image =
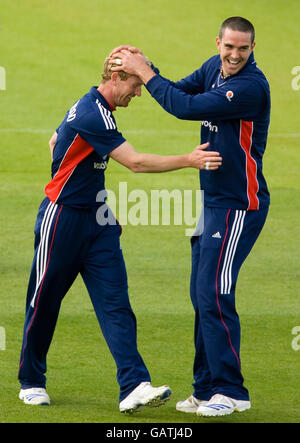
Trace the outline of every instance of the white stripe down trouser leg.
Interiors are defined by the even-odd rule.
[[[30,306],[34,308],[36,297],[38,293],[38,290],[45,274],[46,269],[47,265],[47,260],[49,248],[49,240],[52,223],[58,206],[54,203],[50,202],[46,210],[41,224],[40,233],[40,240],[37,253],[36,262],[36,286],[34,294]]]
[[[221,273],[221,294],[229,294],[231,289],[232,283],[232,266],[236,251],[239,240],[241,235],[244,223],[246,212],[245,210],[235,210],[235,216],[231,231],[225,252],[225,256]]]

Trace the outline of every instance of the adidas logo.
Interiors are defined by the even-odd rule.
[[[221,239],[221,236],[219,231],[217,232],[211,236],[213,237],[211,238],[217,238]]]
[[[215,411],[218,411],[224,409],[230,409],[230,406],[223,404],[208,404],[204,406],[210,408],[217,410]]]

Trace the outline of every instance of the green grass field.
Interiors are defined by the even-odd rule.
[[[36,422],[47,423],[200,423],[217,422],[240,423],[288,423],[300,421],[299,395],[300,351],[292,349],[292,329],[300,323],[299,295],[300,291],[299,212],[300,121],[299,116],[300,91],[292,89],[292,68],[299,65],[299,27],[300,13],[298,0],[242,0],[230,2],[185,0],[155,0],[151,2],[95,0],[0,0],[0,64],[6,71],[6,90],[0,90],[0,325],[6,331],[6,339],[0,350],[0,423]],[[85,287],[79,278],[65,298],[48,358],[47,387],[53,404],[47,408],[28,407],[19,401],[17,374],[24,316],[26,290],[33,252],[33,229],[37,210],[50,176],[49,138],[73,102],[99,82],[104,59],[115,46],[128,43],[140,47],[167,77],[177,80],[189,74],[216,51],[214,42],[221,22],[232,14],[246,16],[256,27],[256,60],[269,79],[272,96],[272,116],[264,169],[271,193],[272,203],[267,223],[254,249],[241,271],[237,291],[237,302],[242,328],[242,364],[245,381],[251,395],[252,409],[244,413],[211,420],[176,412],[175,403],[191,394],[193,350],[193,313],[189,296],[190,247],[184,226],[123,226],[122,245],[127,267],[132,305],[137,317],[139,349],[150,370],[154,385],[168,383],[174,392],[171,400],[161,409],[148,409],[135,416],[122,416],[118,410],[118,388],[115,376],[115,365],[102,336]],[[138,151],[168,154],[188,152],[199,143],[199,122],[180,121],[169,115],[145,92],[126,109],[119,109],[115,114],[118,127]],[[175,189],[198,189],[198,171],[186,170],[164,174],[134,174],[111,161],[106,176],[106,187],[118,193],[118,181],[128,181],[128,190]]]

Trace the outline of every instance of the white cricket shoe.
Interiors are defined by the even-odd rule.
[[[166,385],[159,387],[153,387],[150,382],[142,382],[123,400],[120,402],[119,406],[120,412],[132,414],[131,413],[139,411],[146,406],[151,407],[158,407],[162,405],[167,401],[168,401],[172,393],[170,387]]]
[[[187,413],[197,413],[197,411],[200,405],[206,404],[209,401],[205,400],[207,401],[200,400],[195,397],[192,394],[190,397],[183,401],[181,401],[177,402],[176,406],[176,410]]]
[[[239,412],[245,411],[251,407],[250,401],[241,400],[237,400],[220,394],[215,394],[206,404],[200,405],[197,411],[197,415],[202,416],[221,416],[230,414],[236,411]]]
[[[27,389],[21,389],[20,393],[19,394],[19,398],[24,401],[25,404],[34,405],[50,405],[50,398],[45,389],[43,388],[31,388]]]

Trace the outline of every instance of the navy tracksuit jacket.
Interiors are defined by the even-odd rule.
[[[243,384],[240,360],[240,322],[235,307],[235,288],[240,267],[252,248],[264,224],[267,214],[270,200],[268,190],[262,169],[262,160],[266,145],[270,115],[270,93],[268,83],[264,75],[257,67],[252,53],[243,69],[235,75],[225,78],[221,77],[221,60],[219,55],[212,57],[191,75],[175,83],[156,74],[146,85],[153,98],[169,113],[181,119],[201,121],[201,143],[210,142],[209,149],[218,151],[223,159],[222,167],[215,171],[200,170],[200,183],[204,196],[204,208],[196,235],[192,239],[192,267],[190,287],[191,297],[195,312],[194,396],[203,400],[209,399],[213,394],[220,393],[236,399],[249,400],[249,392]]]

